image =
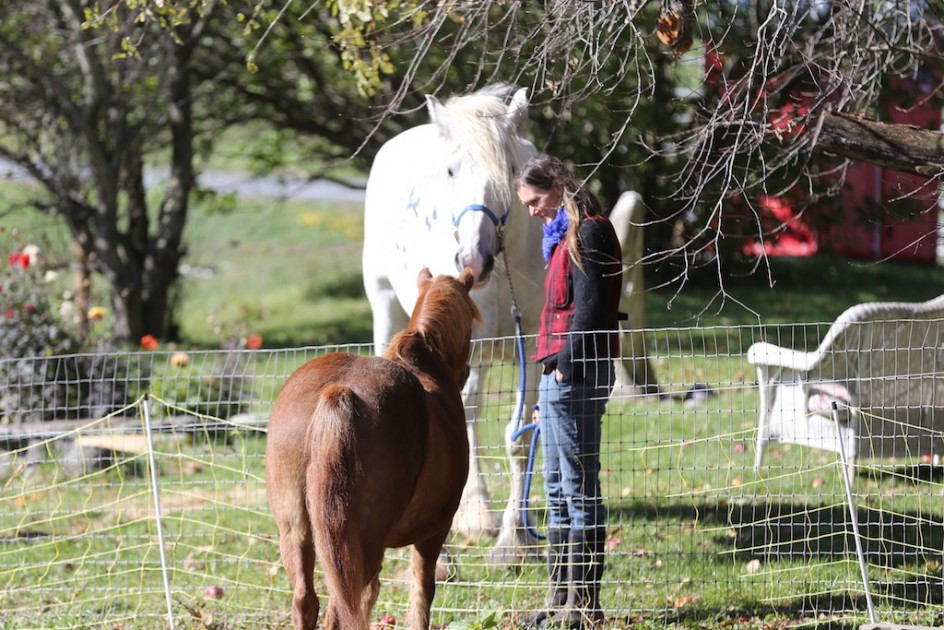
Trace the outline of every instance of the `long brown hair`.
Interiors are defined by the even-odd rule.
[[[561,189],[561,203],[568,217],[568,227],[564,238],[573,262],[582,270],[582,261],[579,251],[579,226],[585,217],[604,214],[595,195],[578,181],[567,166],[560,159],[545,153],[538,153],[530,158],[523,166],[517,180],[518,188],[525,185],[549,192],[558,184]]]

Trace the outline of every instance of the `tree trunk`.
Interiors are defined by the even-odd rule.
[[[856,161],[871,163],[899,171],[929,177],[944,175],[944,134],[910,125],[884,123],[847,114],[826,113],[815,145],[823,151]]]
[[[145,273],[146,326],[151,334],[165,338],[176,329],[172,320],[170,293],[178,280],[180,263],[183,253],[183,232],[186,222],[189,204],[189,197],[194,183],[193,158],[193,131],[190,70],[189,65],[193,50],[192,46],[177,45],[172,48],[173,67],[169,71],[171,99],[169,116],[172,154],[166,195],[160,210],[151,254],[148,258]]]
[[[128,224],[127,229],[120,237],[124,269],[114,269],[111,276],[122,279],[113,286],[113,302],[117,321],[116,334],[125,340],[137,341],[146,334],[158,336],[158,332],[151,330],[146,322],[151,310],[145,298],[146,281],[145,270],[151,246],[148,240],[149,222],[141,152],[137,145],[133,144],[126,147],[123,154],[119,188],[124,191],[127,205]]]
[[[76,241],[73,248],[74,253],[73,270],[74,303],[76,311],[76,320],[81,340],[85,340],[89,332],[89,317],[91,280],[86,252],[83,246]]]

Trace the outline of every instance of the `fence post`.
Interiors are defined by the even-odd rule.
[[[155,511],[155,517],[164,590],[167,609],[167,615],[170,630],[175,630],[175,626],[164,541],[163,536],[161,506],[156,463],[153,445],[150,411],[150,393],[143,397],[142,403],[148,452],[149,465]]]
[[[844,442],[841,431],[837,402],[833,401],[831,405],[832,416],[837,432],[841,466],[850,516],[852,523],[857,555],[863,583],[869,617],[872,624],[876,623],[876,618],[871,596],[866,563],[861,543],[856,510],[851,489],[851,482]]]

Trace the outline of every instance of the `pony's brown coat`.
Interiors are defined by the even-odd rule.
[[[320,609],[312,578],[316,559],[321,561],[328,593],[325,629],[366,629],[379,589],[379,576],[385,548],[413,545],[409,629],[429,628],[429,613],[435,589],[435,563],[446,538],[468,474],[469,445],[460,390],[467,374],[472,328],[480,314],[467,294],[475,279],[468,268],[457,279],[446,276],[431,277],[427,269],[418,275],[419,298],[408,327],[394,338],[383,357],[368,357],[336,352],[305,363],[288,378],[274,405],[267,438],[266,471],[270,506],[280,532],[280,552],[293,589],[292,617],[295,630],[314,630]]]

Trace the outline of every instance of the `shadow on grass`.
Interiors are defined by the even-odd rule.
[[[770,258],[769,269],[763,265],[752,272],[752,263],[745,261],[726,262],[721,273],[714,264],[691,270],[684,286],[679,290],[678,282],[671,281],[679,270],[673,267],[647,269],[647,286],[651,288],[647,297],[646,326],[654,328],[677,325],[764,324],[832,321],[848,307],[868,301],[900,301],[921,302],[935,297],[942,291],[936,281],[941,269],[931,265],[902,262],[878,262],[840,257],[826,253],[807,258]]]
[[[757,602],[746,602],[725,607],[690,604],[682,608],[656,611],[649,610],[627,615],[608,614],[604,628],[627,628],[642,629],[675,627],[698,628],[762,628],[766,630],[783,629],[800,626],[810,628],[837,630],[853,630],[859,628],[867,617],[867,603],[864,596],[840,595],[822,595],[798,598],[788,604],[779,605]],[[857,618],[840,620],[828,617],[842,616],[830,611],[863,611],[859,613],[847,613],[848,618],[855,614]],[[515,625],[520,619],[514,619],[510,628],[521,628],[526,626]]]
[[[870,478],[880,481],[901,482],[910,483],[916,485],[922,483],[941,483],[944,479],[944,466],[929,464],[913,464],[915,465],[898,466],[891,468],[879,468],[869,469],[865,474]]]
[[[787,502],[764,502],[743,505],[665,504],[638,501],[610,510],[613,515],[620,514],[621,521],[677,521],[681,523],[697,522],[706,527],[732,531],[733,535],[719,533],[712,540],[718,553],[728,553],[741,564],[757,559],[765,565],[806,560],[827,563],[839,561],[858,562],[853,525],[846,505],[817,505]],[[867,563],[873,603],[903,610],[902,603],[907,603],[907,613],[944,605],[944,518],[939,514],[891,511],[859,506],[856,514],[863,554]],[[731,609],[716,610],[690,605],[679,611],[666,611],[667,618],[676,623],[744,618],[767,615],[791,619],[829,611],[867,611],[864,594],[831,592],[798,594],[796,599],[782,605],[739,603]],[[926,614],[937,614],[937,621],[944,619],[940,611],[926,610]],[[838,625],[830,627],[842,628],[854,626]]]
[[[688,605],[682,609],[618,616],[610,619],[619,627],[634,628],[665,627],[673,626],[706,628],[761,628],[768,630],[798,627],[837,630],[856,630],[868,621],[868,601],[864,595],[838,594],[809,594],[785,604],[753,603],[749,602],[727,607]],[[920,597],[915,593],[905,593],[905,589],[872,582],[872,603],[878,605],[878,598],[884,595],[893,601],[901,601],[900,597]],[[944,627],[944,613],[930,609],[925,614],[925,621],[918,621],[918,626],[910,625],[906,627]],[[900,623],[914,624],[913,611],[900,611],[899,617],[905,617],[909,620]],[[893,623],[877,613],[878,622]],[[940,591],[940,583],[934,586]],[[844,619],[835,619],[843,616],[850,618]]]

